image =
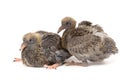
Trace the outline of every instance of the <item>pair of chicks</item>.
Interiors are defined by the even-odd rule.
[[[41,31],[34,33],[29,33],[25,35],[23,39],[23,43],[21,48],[22,52],[22,57],[23,63],[27,65],[27,66],[42,67],[42,66],[49,67],[51,68],[51,66],[47,66],[51,64],[53,69],[54,67],[55,68],[62,63],[71,56],[73,56],[79,60],[80,62],[81,60],[81,65],[88,65],[88,61],[94,62],[98,62],[102,61],[107,58],[112,54],[114,54],[118,52],[118,49],[114,40],[106,34],[102,28],[98,25],[92,25],[92,23],[88,21],[84,21],[80,22],[77,28],[75,28],[76,24],[76,22],[73,18],[69,17],[66,17],[62,19],[61,23],[61,27],[58,29],[58,33],[64,29],[65,29],[64,34],[63,32],[62,38],[58,35],[54,33],[50,33],[42,31]]]

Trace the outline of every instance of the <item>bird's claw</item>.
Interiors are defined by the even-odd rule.
[[[58,69],[56,68],[60,65],[58,64],[55,64],[51,65],[44,65],[45,68],[50,69]]]
[[[14,58],[13,62],[18,62],[23,60],[19,58]]]

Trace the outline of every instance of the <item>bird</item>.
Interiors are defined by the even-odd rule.
[[[79,23],[77,29],[76,26],[76,20],[71,17],[64,17],[61,21],[61,25],[58,30],[57,33],[58,33],[65,29],[64,33],[63,31],[62,40],[62,47],[67,50],[68,50],[69,53],[80,61],[81,61],[80,64],[82,66],[88,66],[89,64],[89,62],[95,63],[96,62],[100,62],[107,58],[112,54],[114,54],[118,53],[118,47],[117,49],[116,44],[114,40],[106,33],[104,31],[100,25],[96,24],[97,25],[92,25],[92,22],[88,21],[82,21]]]
[[[51,32],[41,31],[36,31],[38,32],[31,33],[31,32],[24,35],[23,40],[23,42],[21,46],[21,57],[24,65],[25,64],[26,66],[33,67],[43,67],[51,69],[56,69],[56,68],[64,63],[64,60],[71,56],[68,52],[67,50],[63,49],[62,50],[61,43],[61,37],[57,34]]]

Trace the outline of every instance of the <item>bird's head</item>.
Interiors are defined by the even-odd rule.
[[[72,19],[74,18],[68,17],[64,17],[66,18],[63,18],[61,22],[61,26],[59,28],[57,33],[61,32],[64,28],[65,29],[75,28],[76,24],[76,20]]]
[[[25,34],[23,38],[23,42],[21,46],[20,50],[23,51],[23,49],[27,48],[26,47],[38,44],[40,44],[41,40],[41,35],[38,33],[28,33],[26,34]]]

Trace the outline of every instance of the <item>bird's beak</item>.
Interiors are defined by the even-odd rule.
[[[64,26],[60,26],[57,32],[57,33],[61,32],[64,28]]]
[[[27,44],[26,43],[22,43],[20,50],[21,52],[26,48]]]

